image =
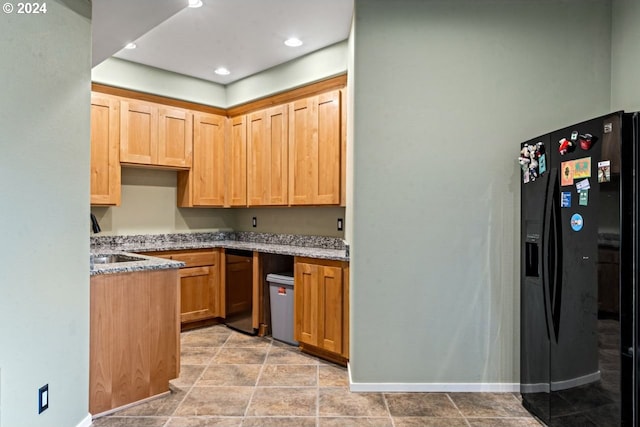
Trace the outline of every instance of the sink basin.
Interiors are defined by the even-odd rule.
[[[133,256],[120,254],[111,254],[107,255],[97,255],[93,257],[93,264],[109,264],[114,263],[129,262],[144,261],[146,259]]]

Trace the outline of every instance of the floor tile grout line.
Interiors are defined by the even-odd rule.
[[[165,427],[171,420],[180,407],[185,401],[193,389],[195,385],[202,377],[207,370],[211,365],[213,361],[231,335],[229,335],[225,341],[221,346],[217,347],[204,347],[207,348],[217,348],[217,350],[213,356],[209,360],[209,361],[196,380],[190,385],[188,390],[183,398],[173,411],[169,416],[166,424],[165,422]],[[189,331],[185,336],[189,336],[191,331]]]
[[[465,414],[463,414],[461,410],[450,395],[450,393],[445,393],[445,394],[449,400],[458,412],[463,419],[467,425],[469,427],[471,427],[471,425]]]
[[[388,401],[386,397],[386,393],[382,392],[384,393],[381,393],[386,410],[389,417],[390,418],[392,427],[395,427],[395,421],[391,414],[391,412],[389,406]]]
[[[240,420],[240,426],[244,425],[244,422],[248,414],[249,409],[253,400],[253,398],[257,389],[257,386],[260,380],[265,363],[272,346],[272,343],[268,343],[265,347],[266,347],[266,352],[263,360],[260,365],[260,369],[254,385],[253,384],[251,395],[248,402],[244,412]],[[224,347],[229,349],[234,348],[263,348],[261,347]],[[234,333],[234,331],[224,343],[226,345],[230,338]]]
[[[242,417],[241,426],[244,425],[244,422],[248,415],[249,410],[258,387],[259,382],[262,376],[267,359],[273,347],[273,342],[269,343],[269,344],[257,377],[249,400],[245,409],[244,413]]]

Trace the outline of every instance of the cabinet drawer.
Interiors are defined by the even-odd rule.
[[[157,252],[152,252],[142,253],[145,255],[185,262],[187,268],[192,267],[216,265],[218,262],[218,249],[204,249],[202,250],[167,251]]]

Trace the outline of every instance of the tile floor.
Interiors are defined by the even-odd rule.
[[[350,393],[348,387],[348,378],[346,369],[301,353],[295,347],[265,338],[251,337],[219,325],[182,334],[181,376],[172,382],[172,394],[95,420],[92,426],[99,427],[237,427],[400,427],[426,426],[449,427],[506,427],[541,426],[521,405],[518,395],[513,393]]]

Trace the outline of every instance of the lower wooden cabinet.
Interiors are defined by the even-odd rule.
[[[296,257],[294,263],[294,337],[300,344],[302,350],[319,355],[339,363],[346,363],[349,356],[349,266],[346,262]]]
[[[180,332],[178,316],[178,273],[176,269],[132,272],[91,276],[90,284],[90,325],[89,410],[94,416],[169,391],[169,380],[179,377],[180,361]]]
[[[181,294],[181,322],[187,322],[207,319],[220,316],[219,303],[219,292],[217,288],[217,283],[219,282],[218,265],[212,265],[210,266],[184,268],[180,270]]]
[[[154,252],[144,253],[147,255],[185,262],[186,266],[179,269],[180,285],[180,319],[182,324],[225,316],[224,310],[221,274],[221,249],[198,249],[196,250],[189,250]]]

